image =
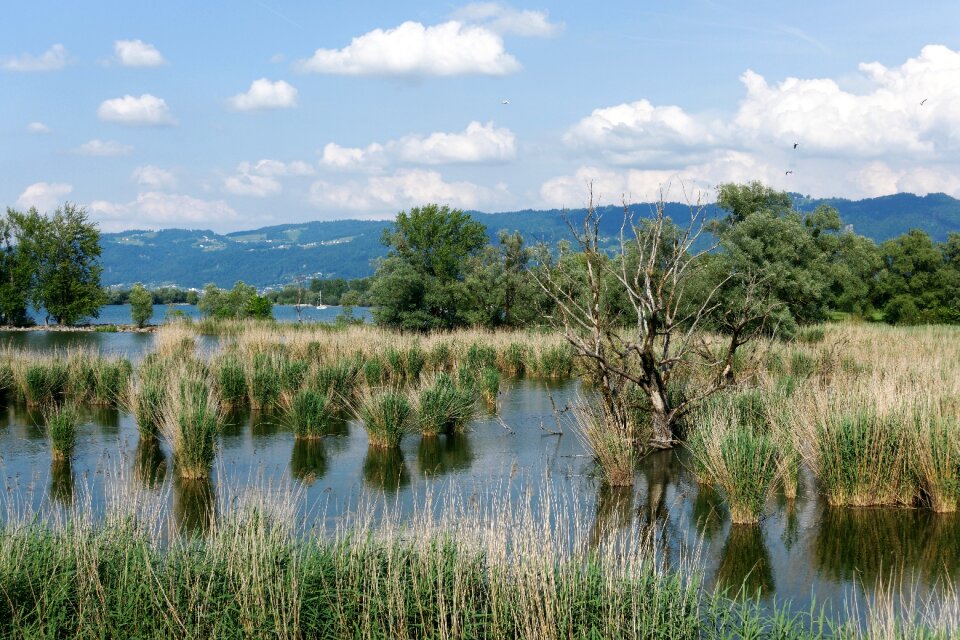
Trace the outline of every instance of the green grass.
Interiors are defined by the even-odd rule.
[[[234,407],[242,406],[248,402],[248,387],[245,368],[237,356],[228,355],[220,359],[215,363],[218,388],[221,399],[225,406]]]
[[[76,436],[77,428],[80,422],[79,414],[74,406],[70,404],[48,406],[44,413],[44,418],[48,435],[51,445],[53,459],[64,460],[71,458],[76,445]]]
[[[161,433],[173,449],[174,465],[177,473],[182,479],[197,479],[208,477],[216,451],[216,445],[223,419],[218,398],[208,371],[195,363],[186,363],[171,373],[162,408]]]
[[[70,378],[70,371],[65,361],[50,360],[52,361],[30,363],[25,366],[20,383],[21,395],[29,406],[39,406],[53,403],[64,395]]]
[[[416,397],[416,421],[419,430],[424,437],[430,437],[443,433],[447,434],[462,433],[476,412],[475,396],[471,390],[458,388],[447,374],[439,374],[431,384],[420,389]]]
[[[413,408],[407,396],[401,391],[394,389],[387,390],[368,391],[360,399],[356,413],[366,429],[370,446],[390,448],[399,446],[402,437],[413,430]]]
[[[495,406],[499,395],[501,378],[500,373],[495,367],[486,367],[481,371],[477,381],[480,395],[488,405]]]
[[[309,389],[301,389],[291,396],[285,404],[286,419],[293,431],[296,438],[311,439],[318,439],[327,433],[330,426],[338,419],[332,390],[322,391],[317,391]]]
[[[163,416],[162,410],[167,390],[167,370],[170,364],[159,360],[154,359],[144,362],[139,368],[128,389],[127,402],[128,409],[133,413],[141,435],[151,439],[157,437]]]

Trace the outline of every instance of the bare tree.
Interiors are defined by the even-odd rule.
[[[301,315],[304,304],[304,297],[306,292],[305,281],[305,276],[301,274],[295,277],[295,282],[297,289],[297,299],[294,306],[298,321],[297,319],[298,324],[302,324],[302,319]]]
[[[699,203],[689,205],[689,218],[682,227],[667,218],[663,198],[653,207],[650,217],[635,223],[626,205],[614,256],[604,248],[600,234],[600,216],[594,207],[592,190],[582,230],[570,224],[584,271],[577,282],[571,260],[546,261],[536,275],[541,286],[554,301],[564,336],[580,359],[586,363],[596,383],[607,427],[627,437],[641,437],[631,417],[630,392],[639,389],[649,411],[649,432],[645,444],[655,448],[669,448],[675,444],[675,429],[679,420],[704,399],[734,382],[733,367],[738,349],[760,335],[773,307],[763,296],[762,277],[755,274],[730,274],[720,278],[707,278],[708,254],[716,245],[698,249],[704,229],[706,208]],[[670,384],[680,373],[697,382],[687,387],[682,397],[671,397]],[[626,300],[626,313],[611,311],[610,299]],[[720,294],[737,282],[735,301]],[[708,328],[720,329],[723,334],[709,334]]]

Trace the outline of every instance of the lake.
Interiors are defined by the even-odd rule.
[[[343,309],[339,306],[327,306],[324,310],[309,306],[302,306],[299,318],[294,305],[273,305],[272,310],[274,319],[280,322],[296,322],[300,319],[305,322],[334,322]],[[107,305],[102,307],[98,317],[85,319],[80,324],[88,322],[99,324],[132,324],[129,304],[122,305]],[[150,324],[159,324],[164,322],[171,313],[179,313],[195,319],[202,317],[197,305],[175,304],[173,305],[154,305]],[[353,316],[368,322],[372,322],[372,313],[370,307],[353,307]],[[37,323],[43,323],[45,316],[31,310],[31,315]]]
[[[649,454],[638,467],[635,487],[615,490],[600,484],[593,461],[562,413],[559,434],[554,405],[561,411],[583,392],[577,381],[504,380],[499,417],[483,413],[463,436],[428,438],[407,436],[398,450],[370,449],[361,424],[347,420],[320,441],[297,441],[276,414],[235,413],[221,436],[211,481],[185,484],[174,478],[169,450],[142,447],[133,417],[115,409],[86,410],[71,464],[52,464],[39,413],[13,404],[0,407],[0,476],[5,496],[35,508],[65,508],[75,502],[101,508],[109,486],[131,482],[166,501],[179,525],[197,531],[227,487],[290,482],[302,487],[301,511],[319,527],[330,527],[362,505],[381,502],[408,514],[428,496],[467,498],[492,491],[512,493],[517,500],[537,500],[546,491],[555,496],[574,496],[578,520],[594,540],[624,532],[653,535],[665,563],[696,555],[710,585],[735,589],[744,583],[766,603],[788,599],[801,611],[814,599],[839,606],[852,592],[871,593],[878,579],[902,576],[922,592],[943,578],[955,584],[960,566],[960,518],[924,510],[831,508],[817,495],[808,476],[795,502],[772,498],[760,527],[731,525],[723,500],[711,489],[698,485],[681,450]]]

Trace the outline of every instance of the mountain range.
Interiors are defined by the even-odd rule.
[[[240,279],[261,289],[291,283],[297,276],[357,278],[373,275],[376,259],[387,253],[379,239],[390,221],[347,220],[285,224],[223,234],[207,230],[168,229],[155,231],[134,230],[101,235],[104,286],[128,286],[139,281],[148,286],[172,285],[198,288],[210,282],[227,288]],[[943,241],[949,232],[960,232],[960,201],[944,194],[921,196],[901,194],[863,200],[815,199],[794,194],[796,207],[806,212],[824,203],[837,208],[844,223],[852,226],[855,232],[881,242],[915,228],[926,230],[935,240]],[[500,213],[469,212],[472,217],[486,226],[492,240],[499,230],[519,231],[530,245],[541,242],[551,245],[572,237],[568,222],[582,221],[585,210],[528,210]],[[601,233],[612,239],[618,234],[623,220],[623,207],[602,207]],[[689,216],[689,206],[677,203],[666,204],[667,214],[679,221]],[[631,213],[640,216],[650,212],[653,204],[630,205]],[[718,212],[708,207],[707,216]]]

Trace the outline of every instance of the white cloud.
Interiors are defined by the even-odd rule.
[[[114,141],[102,141],[98,139],[93,139],[72,150],[79,155],[105,157],[112,157],[128,155],[134,150],[133,146],[127,145]]]
[[[101,120],[133,126],[169,126],[177,123],[173,117],[165,100],[149,94],[144,94],[138,97],[127,95],[121,98],[105,100],[98,108],[98,116]]]
[[[547,11],[518,10],[499,2],[477,2],[466,5],[454,12],[452,17],[457,20],[468,23],[479,24],[498,33],[511,34],[527,37],[551,37],[557,35],[563,31],[564,23],[550,23]]]
[[[276,178],[269,176],[262,176],[254,174],[242,173],[224,178],[224,189],[231,194],[245,196],[264,197],[277,194],[282,190],[282,186]]]
[[[25,209],[35,207],[42,212],[55,209],[62,201],[68,195],[74,190],[70,184],[58,183],[37,182],[28,186],[20,195],[15,204],[16,208]]]
[[[151,190],[162,190],[175,188],[177,181],[175,176],[171,172],[152,165],[146,165],[135,168],[131,177],[139,185]]]
[[[310,191],[310,202],[319,207],[343,210],[368,211],[391,215],[404,208],[435,202],[463,208],[477,208],[483,203],[494,203],[507,197],[506,187],[500,184],[493,190],[468,182],[446,182],[438,172],[418,169],[406,169],[387,176],[375,176],[362,181],[353,181],[335,184],[324,181],[313,182]]]
[[[420,76],[448,76],[469,74],[502,75],[518,71],[521,67],[518,61],[505,51],[503,41],[500,35],[485,27],[466,25],[457,21],[450,21],[429,27],[417,22],[408,21],[395,28],[374,30],[353,39],[349,45],[341,49],[317,49],[311,58],[298,61],[295,66],[297,71],[347,75]]]
[[[298,90],[287,82],[283,81],[272,82],[265,78],[261,78],[251,83],[250,89],[245,93],[238,94],[227,100],[230,107],[239,111],[251,111],[268,109],[287,108],[295,107],[297,104]]]
[[[48,134],[53,132],[48,126],[41,122],[32,122],[27,125],[27,132],[35,134]]]
[[[138,39],[136,40],[119,40],[114,42],[114,48],[116,59],[121,65],[129,67],[154,67],[163,66],[166,62],[161,53],[152,45]]]
[[[941,192],[956,197],[960,197],[960,175],[954,170],[948,170],[941,167],[915,167],[908,169],[895,169],[881,161],[876,161],[855,172],[850,177],[859,190],[856,195],[862,197],[876,197],[903,192],[907,192],[922,195]]]
[[[665,199],[696,202],[712,201],[716,185],[725,182],[743,182],[758,180],[777,186],[781,183],[779,170],[758,161],[752,154],[733,151],[720,151],[704,162],[679,169],[632,169],[624,171],[587,166],[580,167],[573,175],[555,177],[545,182],[540,189],[541,198],[546,205],[553,207],[581,207],[586,201],[592,183],[594,196],[602,204],[618,204],[624,199],[628,202],[649,202],[659,200],[662,189]]]
[[[91,202],[88,208],[92,217],[98,221],[103,229],[109,231],[116,231],[134,228],[162,228],[176,226],[192,228],[205,227],[222,227],[238,220],[239,216],[235,210],[222,200],[205,200],[186,195],[149,191],[138,195],[135,201],[124,204],[100,200]]]
[[[255,163],[245,162],[240,163],[237,168],[237,173],[224,179],[224,190],[235,195],[262,197],[278,194],[282,190],[282,185],[277,177],[296,177],[314,175],[314,169],[311,164],[301,161],[294,161],[287,163],[269,159],[263,159]]]
[[[60,44],[54,44],[45,52],[39,56],[28,54],[23,54],[19,56],[11,56],[0,58],[0,68],[10,71],[23,72],[37,72],[57,70],[62,69],[68,61],[68,55],[64,46]]]
[[[335,143],[328,143],[324,148],[321,162],[327,166],[344,169],[360,168],[370,165],[377,166],[395,162],[430,165],[452,163],[506,162],[516,157],[515,136],[509,129],[495,127],[493,121],[485,124],[474,121],[469,123],[463,132],[457,133],[436,132],[427,136],[409,135],[383,144],[373,143],[364,148],[341,147]]]

